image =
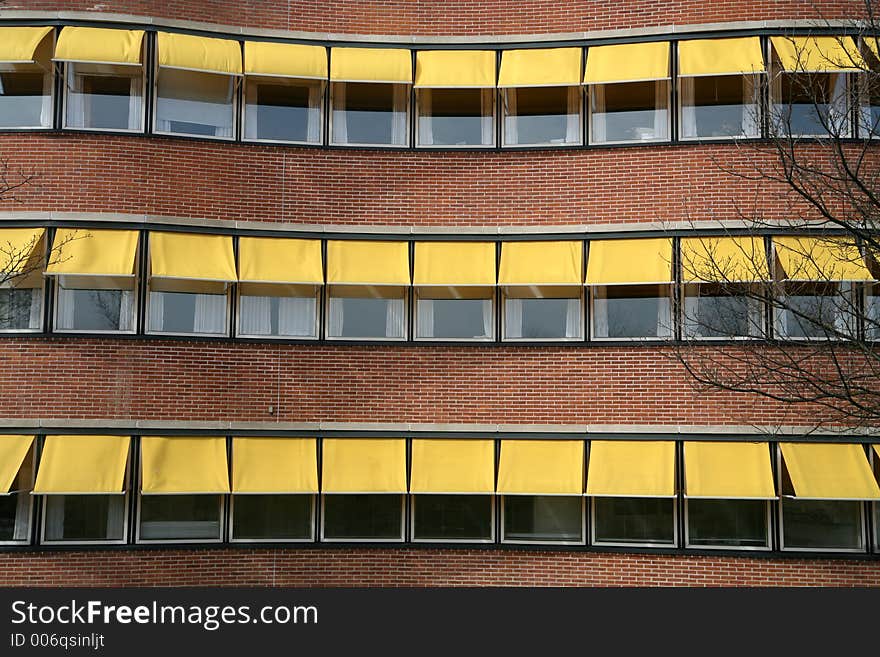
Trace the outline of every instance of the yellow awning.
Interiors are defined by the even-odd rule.
[[[221,437],[142,437],[141,442],[142,470],[141,491],[145,494],[218,494],[230,492],[227,462],[226,439]]]
[[[682,277],[684,282],[753,282],[769,280],[769,269],[763,239],[758,237],[699,237],[681,239]]]
[[[864,70],[867,66],[857,47],[850,37],[823,36],[819,37],[796,37],[772,36],[770,40],[784,70],[788,72],[835,72]]]
[[[648,238],[638,239],[594,240],[589,242],[586,285],[646,284],[663,284],[670,283],[674,280],[672,272],[672,238]]]
[[[145,31],[66,26],[62,29],[56,45],[54,59],[62,61],[84,62],[108,64],[140,65],[142,61],[142,43]]]
[[[591,442],[587,483],[587,495],[607,497],[674,497],[676,493],[675,484],[675,443],[671,441],[632,441],[628,440],[606,441],[599,440]]]
[[[583,495],[584,475],[584,442],[580,440],[502,440],[499,467],[497,492],[501,494],[520,495]]]
[[[0,63],[34,63],[36,59],[36,52],[45,37],[53,31],[53,27],[46,26],[42,27],[0,27]]]
[[[163,32],[158,32],[158,56],[159,66],[164,67],[219,74],[240,75],[242,71],[241,47],[239,41]]]
[[[678,45],[679,67],[679,77],[736,75],[762,73],[766,71],[759,37],[745,37],[743,38],[708,39],[680,41]]]
[[[328,76],[327,52],[325,47],[282,43],[245,41],[244,46],[244,74],[277,77],[326,80]]]
[[[839,500],[880,500],[880,490],[872,472],[863,447],[855,444],[801,443],[780,443],[782,454],[794,491],[794,497],[800,499]]]
[[[0,232],[0,271],[8,273],[17,273],[28,270],[37,265],[34,261],[35,258],[42,258],[43,254],[40,248],[45,232],[45,228],[2,228]]]
[[[46,437],[40,461],[34,490],[34,494],[114,494],[123,492],[130,440],[129,436],[81,435],[59,435]]]
[[[493,494],[495,489],[495,464],[494,441],[490,440],[414,439],[412,443],[411,493],[486,494]]]
[[[237,437],[233,439],[232,464],[232,493],[269,494],[318,493],[316,438]]]
[[[403,49],[360,48],[337,47],[330,50],[330,80],[337,82],[361,82],[402,83],[411,84],[413,79],[411,51]]]
[[[322,450],[322,493],[407,493],[406,468],[406,441],[402,439],[324,439]]]
[[[441,50],[439,51],[421,51],[416,53],[416,64],[415,87],[428,88],[493,88],[496,83],[496,55],[494,51],[452,50]]]
[[[623,82],[649,81],[669,78],[669,42],[649,42],[589,47],[587,54],[587,61],[584,79],[584,84],[603,84]]]
[[[336,241],[332,240],[327,242],[327,282],[331,284],[408,286],[410,282],[408,247],[408,242],[360,241]]]
[[[498,83],[498,87],[534,87],[557,86],[578,86],[581,82],[582,48],[558,48],[554,49],[503,50]]]
[[[852,239],[832,237],[824,238],[796,237],[773,237],[773,243],[776,256],[785,274],[785,280],[806,281],[865,281],[874,280],[859,249]]]
[[[34,435],[2,435],[0,439],[0,495],[5,495],[9,493],[15,481],[17,475],[33,443]]]
[[[139,231],[120,230],[73,229],[57,229],[55,236],[55,240],[50,264],[45,273],[52,275],[124,276],[134,276]]]
[[[235,282],[237,278],[231,237],[218,235],[155,232],[150,234],[151,277],[226,282]]]
[[[241,237],[239,243],[240,282],[257,283],[312,284],[319,285],[323,283],[321,244],[320,240]]]
[[[687,497],[719,499],[777,499],[768,443],[742,442],[719,442],[685,441],[684,446],[685,476],[685,493]]]
[[[495,242],[417,242],[415,246],[415,262],[414,285],[419,286],[494,286],[496,282]]]
[[[583,243],[579,241],[567,241],[515,242],[511,241],[502,244],[499,284],[513,286],[530,285],[583,285]]]

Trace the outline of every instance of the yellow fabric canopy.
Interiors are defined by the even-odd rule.
[[[784,70],[788,72],[835,72],[864,70],[867,66],[857,47],[850,37],[823,36],[819,37],[796,37],[772,36],[770,40]]]
[[[128,458],[130,438],[126,436],[86,435],[59,435],[46,438],[40,461],[34,490],[34,494],[109,494],[122,493],[124,489],[126,464]]]
[[[141,491],[145,494],[218,494],[230,492],[227,462],[226,439],[221,437],[142,437],[141,442],[142,468]]]
[[[402,439],[324,439],[322,451],[322,493],[407,493],[406,468],[406,441]]]
[[[328,75],[327,51],[325,47],[282,43],[245,41],[244,46],[244,74],[278,77],[327,80]]]
[[[498,493],[513,495],[583,495],[584,453],[584,442],[580,440],[502,440],[498,478]]]
[[[852,239],[840,237],[819,238],[801,237],[773,237],[773,243],[776,256],[785,274],[785,280],[806,281],[867,281],[873,279],[857,246]]]
[[[237,437],[233,439],[232,464],[232,493],[253,494],[270,493],[275,494],[318,493],[316,438]]]
[[[707,39],[680,41],[678,45],[679,67],[679,76],[684,77],[735,75],[762,73],[766,71],[759,37],[744,37],[742,38]]]
[[[403,49],[360,48],[338,47],[330,49],[330,80],[337,82],[413,83],[411,51]]]
[[[164,67],[219,74],[238,75],[242,73],[241,47],[239,41],[163,32],[158,32],[158,56],[159,66]]]
[[[327,282],[334,284],[406,286],[410,284],[408,242],[360,241],[339,241],[329,240],[327,244]]]
[[[124,276],[134,276],[139,231],[120,230],[73,229],[57,229],[51,261],[45,273],[52,275]]]
[[[312,284],[319,285],[323,283],[321,244],[320,240],[241,237],[239,242],[240,282],[299,284]]]
[[[155,232],[150,234],[151,277],[156,278],[166,278],[229,282],[235,282],[237,278],[231,237],[218,235]]]
[[[603,84],[623,82],[649,81],[669,78],[669,42],[647,42],[589,47],[587,54],[587,61],[584,79],[584,84]]]
[[[0,27],[0,62],[7,63],[34,63],[36,59],[36,52],[45,37],[54,30],[51,26],[42,27]]]
[[[682,277],[684,282],[752,282],[769,280],[770,274],[763,239],[758,237],[699,237],[681,239]]]
[[[416,64],[415,87],[428,88],[491,88],[496,86],[496,55],[494,51],[452,50],[440,50],[438,51],[421,51],[416,53]]]
[[[769,447],[767,443],[743,442],[720,442],[686,441],[684,445],[685,477],[685,493],[687,497],[719,499],[776,499]]]
[[[495,244],[491,242],[416,242],[415,247],[415,261],[414,286],[494,286],[496,282],[496,269]]]
[[[22,435],[2,435],[0,439],[0,495],[5,495],[9,493],[15,481],[17,475],[33,443],[34,436]]]
[[[411,493],[486,494],[493,494],[495,489],[494,466],[494,440],[413,439],[412,444]]]
[[[628,440],[606,441],[591,441],[587,482],[587,495],[607,497],[674,497],[676,493],[675,486],[675,443],[671,441],[632,441]]]
[[[583,285],[583,243],[579,241],[561,241],[517,242],[502,243],[499,284],[512,286],[531,285]]]
[[[142,43],[145,31],[68,26],[62,29],[56,45],[54,59],[62,61],[85,62],[108,64],[140,65],[142,61]]]
[[[637,239],[594,240],[589,242],[586,285],[645,284],[661,284],[670,283],[674,280],[672,272],[672,238]]]
[[[780,443],[782,454],[794,491],[794,497],[801,499],[840,500],[880,500],[880,490],[872,472],[863,447],[855,444],[801,443]]]
[[[31,266],[36,265],[31,261],[36,257],[43,257],[40,249],[45,231],[45,228],[2,228],[0,232],[0,272],[7,274],[18,273]]]
[[[557,86],[578,86],[581,82],[582,48],[557,48],[555,49],[532,49],[503,51],[498,83],[498,87],[534,87]]]

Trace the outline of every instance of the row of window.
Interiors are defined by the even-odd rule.
[[[880,337],[880,290],[869,268],[875,266],[853,242],[839,237],[725,237],[647,238],[580,241],[424,242],[266,238],[124,230],[16,228],[0,230],[6,280],[0,287],[0,331],[100,332],[296,339],[496,341],[543,340],[569,341],[626,339],[735,338],[842,339],[862,335],[871,341]]]
[[[79,436],[0,436],[1,468],[9,494],[0,496],[0,544],[309,541],[346,541],[510,543],[861,552],[880,552],[880,451],[855,444],[592,441],[558,440],[351,439],[159,437]]]
[[[755,138],[768,134],[874,136],[880,122],[880,89],[873,73],[880,65],[873,43],[857,44],[851,37],[748,37],[659,42],[597,46],[567,48],[496,51],[417,51],[371,48],[343,48],[245,41],[243,55],[238,41],[159,32],[154,41],[142,31],[62,27],[54,45],[54,28],[3,28],[7,46],[0,40],[0,128],[53,128],[102,130],[317,145],[467,148],[636,143],[702,139]],[[62,80],[60,123],[56,123],[54,108],[56,73]],[[155,42],[155,63],[145,56]]]

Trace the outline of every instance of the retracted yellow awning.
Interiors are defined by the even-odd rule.
[[[648,238],[639,239],[594,240],[589,242],[586,285],[646,284],[665,284],[674,281],[672,270],[672,238]]]
[[[587,54],[587,61],[584,79],[584,84],[603,84],[625,82],[650,81],[669,78],[669,42],[649,42],[589,47]]]
[[[34,490],[34,494],[115,494],[123,492],[130,440],[129,436],[75,435],[59,435],[46,438],[40,461]]]
[[[794,491],[794,497],[800,499],[837,500],[880,500],[880,490],[872,472],[863,447],[855,444],[801,443],[780,443],[782,454]]]
[[[232,463],[232,492],[242,494],[275,494],[318,493],[316,438],[237,437],[233,440]]]
[[[56,45],[54,60],[64,61],[127,65],[140,65],[142,61],[142,43],[145,31],[68,26],[62,29]]]
[[[405,286],[410,284],[408,242],[360,241],[336,241],[332,240],[327,242],[327,282],[333,284]]]
[[[812,37],[796,36],[798,37],[772,36],[770,40],[784,70],[788,72],[833,72],[865,70],[866,66],[863,58],[855,44],[850,37],[838,37],[832,36]]]
[[[675,488],[675,443],[671,441],[631,441],[627,440],[609,441],[591,441],[587,482],[587,495],[606,497],[674,497],[676,493]]]
[[[731,499],[776,499],[769,447],[767,443],[743,442],[709,442],[685,441],[684,446],[685,476],[685,496],[692,498]]]
[[[491,88],[496,86],[496,55],[494,51],[452,50],[440,50],[438,51],[421,51],[416,53],[416,64],[415,87],[420,88]]]
[[[325,47],[282,43],[245,41],[244,46],[244,71],[246,75],[327,80],[328,74],[327,51]]]
[[[159,66],[164,67],[211,73],[238,75],[242,73],[241,47],[239,41],[163,32],[158,32],[158,58]]]
[[[557,48],[555,49],[535,49],[503,51],[498,83],[498,87],[534,87],[557,86],[576,86],[581,84],[582,48]]]
[[[496,282],[495,242],[417,242],[415,246],[415,262],[414,285],[419,286],[494,286]]]
[[[678,45],[679,67],[679,76],[684,77],[735,75],[762,73],[766,71],[759,37],[745,37],[743,38],[708,39],[680,41]]]
[[[226,282],[233,282],[237,280],[234,256],[231,237],[218,235],[155,232],[150,234],[151,277]]]
[[[406,468],[406,447],[404,439],[324,439],[322,450],[322,493],[407,493]]]
[[[0,439],[0,495],[5,495],[9,493],[15,481],[17,475],[33,443],[34,436],[20,435],[2,435]]]
[[[321,244],[320,240],[242,237],[239,241],[240,282],[257,283],[312,284],[319,285],[323,283]]]
[[[126,276],[134,276],[135,261],[139,235],[138,231],[118,230],[73,229],[59,229],[56,233],[51,261],[45,272],[50,275]]]
[[[53,31],[53,27],[46,26],[42,27],[0,27],[0,63],[34,63],[36,59],[36,52],[45,37]]]
[[[221,437],[142,437],[141,442],[142,470],[141,491],[145,494],[218,494],[230,492],[227,461],[226,439]]]
[[[410,50],[402,49],[360,48],[337,47],[330,50],[330,80],[336,82],[367,82],[412,84],[412,59]]]
[[[494,440],[485,440],[413,439],[412,444],[411,493],[484,494],[493,494],[495,489],[494,472]]]
[[[583,495],[584,469],[584,442],[580,440],[502,440],[499,467],[497,492],[501,494],[518,495]]]
[[[769,280],[769,268],[763,239],[758,237],[699,237],[681,239],[682,277],[684,282],[752,282]]]
[[[40,249],[45,231],[45,228],[5,228],[0,230],[0,271],[10,273],[18,273],[36,265],[32,260],[43,256]]]
[[[776,256],[784,272],[786,280],[805,281],[867,281],[873,278],[858,247],[852,239],[832,237],[819,238],[801,237],[773,237],[773,243]]]
[[[502,244],[499,284],[512,286],[533,285],[583,285],[583,243],[579,241],[542,241],[540,242],[506,242]]]

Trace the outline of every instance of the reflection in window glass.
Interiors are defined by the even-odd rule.
[[[316,337],[317,331],[317,290],[312,286],[260,285],[244,283],[240,285],[238,335],[254,336],[301,337],[305,338]]]
[[[400,540],[402,536],[402,496],[394,494],[335,494],[324,496],[323,519],[323,538],[328,539]]]
[[[466,540],[483,541],[492,539],[492,496],[482,495],[415,495],[413,499],[413,538],[419,540]]]
[[[672,336],[671,291],[669,286],[657,285],[621,285],[617,286],[596,286],[592,288],[593,306],[592,310],[593,334],[594,338],[667,338]]]
[[[597,543],[652,544],[675,545],[674,500],[663,498],[631,498],[595,497],[594,502],[594,538]]]
[[[669,103],[669,84],[667,80],[590,85],[591,114],[591,126],[590,143],[603,143],[639,141],[655,141],[668,139]]]
[[[124,495],[45,495],[44,500],[44,541],[119,541],[125,537],[125,505],[126,499]]]
[[[683,139],[737,137],[757,137],[760,133],[759,101],[758,88],[759,77],[754,75],[727,75],[719,76],[684,77],[679,79],[681,97],[681,133]]]
[[[33,485],[33,449],[31,447],[10,487],[8,495],[0,495],[0,542],[26,542],[30,541],[32,498],[31,492]]]
[[[863,547],[861,502],[847,501],[800,500],[783,497],[782,502],[783,544],[785,548],[816,549],[858,549]]]
[[[509,541],[564,542],[582,542],[584,517],[583,498],[571,496],[537,496],[517,495],[503,497],[504,512],[503,529],[503,539]]]
[[[577,87],[539,87],[535,88],[504,89],[504,145],[517,145],[576,144],[581,142],[581,127],[580,110],[581,90]]]
[[[774,133],[779,135],[810,136],[821,136],[829,134],[847,137],[849,133],[847,75],[842,73],[818,73],[780,72],[775,77],[771,86],[773,97],[772,104],[771,127]]]
[[[313,534],[312,507],[314,498],[310,495],[270,495],[235,495],[233,499],[233,511],[232,538],[236,540],[304,540],[311,539]]]
[[[164,68],[160,68],[157,75],[157,89],[155,131],[160,132],[196,136],[215,137],[233,139],[235,76]]]
[[[279,78],[266,78],[247,76],[245,84],[245,97],[246,101],[244,127],[246,139],[318,144],[322,141],[322,118],[323,82],[319,81]]]
[[[375,297],[353,296],[335,296],[349,293],[344,290],[331,290],[328,311],[328,338],[350,338],[354,339],[371,338],[402,339],[405,334],[405,302],[404,291],[400,289],[391,290],[377,290],[376,293],[384,295]],[[400,297],[385,298],[385,294],[400,294]]]
[[[131,331],[133,327],[133,290],[97,289],[68,289],[59,284],[56,311],[56,328],[60,330],[95,331]]]
[[[490,89],[417,89],[418,116],[417,121],[418,146],[492,146],[495,142],[494,113],[494,90]]]
[[[505,339],[581,339],[582,314],[580,298],[520,298],[506,296],[504,302],[505,312],[504,335]]]
[[[36,288],[27,288],[5,287],[0,289],[0,330],[39,330],[42,325],[42,307],[43,291],[42,287]]]
[[[760,298],[746,296],[746,291],[738,293],[741,287],[730,284],[717,284],[704,283],[685,286],[684,303],[684,324],[687,337],[723,338],[728,337],[760,337],[763,333],[763,304]]]
[[[149,328],[150,332],[168,333],[223,335],[227,334],[226,319],[227,295],[179,292],[165,292],[151,291],[149,299]]]
[[[140,531],[139,535],[141,540],[219,540],[221,536],[221,515],[220,495],[142,495],[140,499]]]
[[[417,301],[417,337],[422,338],[453,339],[490,339],[493,334],[493,299],[433,299],[420,297]]]
[[[839,333],[845,334],[849,331],[848,325],[851,320],[849,302],[837,283],[795,283],[787,282],[784,286],[783,308],[778,308],[776,314],[778,336],[786,338],[837,338]]]
[[[768,547],[768,525],[767,502],[763,500],[726,500],[688,499],[687,504],[688,526],[688,543],[693,546],[743,547]]]
[[[144,79],[142,66],[117,65],[68,62],[67,70],[66,127],[76,128],[141,131],[143,117],[142,100]]]
[[[410,86],[403,84],[336,82],[331,84],[331,103],[332,107],[331,126],[331,144],[350,144],[406,146],[408,142],[408,123],[407,112]]]

